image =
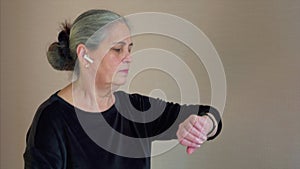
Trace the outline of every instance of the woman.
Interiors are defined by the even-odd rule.
[[[187,153],[191,154],[205,142],[214,138],[221,132],[220,116],[217,110],[209,106],[197,105],[181,105],[160,100],[137,94],[128,94],[116,89],[125,83],[129,68],[132,59],[130,53],[133,45],[130,35],[130,31],[125,19],[113,12],[105,10],[89,10],[78,17],[72,25],[65,24],[63,30],[59,33],[58,42],[54,42],[49,48],[47,55],[50,64],[57,70],[72,70],[77,75],[77,79],[67,86],[54,94],[39,107],[27,135],[27,143],[24,155],[25,168],[58,169],[58,168],[69,169],[79,168],[86,169],[115,169],[127,168],[150,169],[151,141],[156,140],[178,139],[180,144],[187,147]]]

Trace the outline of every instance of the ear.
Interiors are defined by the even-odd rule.
[[[87,49],[85,45],[83,44],[79,44],[76,49],[77,56],[80,63],[83,64],[81,63],[85,64],[85,59],[84,61],[83,56],[87,53]]]

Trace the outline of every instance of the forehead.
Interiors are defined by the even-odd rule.
[[[116,42],[125,41],[131,41],[130,32],[128,26],[124,23],[119,22],[114,24],[109,28],[107,37],[104,43],[110,43],[112,45],[118,43]]]

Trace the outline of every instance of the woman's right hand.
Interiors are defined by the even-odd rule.
[[[206,116],[190,115],[185,121],[180,124],[177,133],[177,137],[180,144],[187,147],[187,152],[188,154],[192,154],[196,149],[201,147],[201,145],[207,141],[207,134],[211,129],[213,124],[212,123],[210,119]]]

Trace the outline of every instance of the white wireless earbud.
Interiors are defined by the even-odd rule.
[[[88,61],[88,62],[93,63],[93,61],[86,53],[83,58]]]

